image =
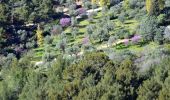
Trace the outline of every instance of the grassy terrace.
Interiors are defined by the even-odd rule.
[[[67,45],[80,44],[81,44],[82,40],[82,37],[83,39],[86,33],[86,26],[88,26],[90,24],[95,24],[98,19],[102,17],[102,13],[100,12],[98,12],[96,16],[95,15],[93,23],[91,23],[86,19],[78,22],[78,27],[79,31],[78,35],[77,35],[75,40],[73,39],[72,39],[71,35],[70,31],[71,33],[71,28],[69,27],[64,30],[69,40],[69,44]],[[110,32],[110,34],[114,34],[116,32],[121,29],[125,29],[129,31],[129,32],[133,32],[133,31],[138,25],[139,24],[137,20],[131,19],[127,20],[126,19],[124,23],[121,22],[117,19],[114,19],[110,21],[113,21],[114,25],[114,31]],[[35,54],[34,62],[35,61],[40,61],[45,50],[44,51],[44,47],[40,47],[35,49],[34,48]],[[58,38],[60,37],[55,36],[54,39],[53,44],[51,44],[51,50],[52,48],[55,52],[55,46],[59,39]],[[128,47],[128,49],[135,50],[133,49],[137,50],[141,50],[139,46],[132,46]],[[125,48],[120,45],[116,46],[117,49],[124,48],[124,49],[126,48],[127,50],[127,47],[125,47]],[[104,43],[101,43],[99,44],[95,44],[96,48],[98,46],[100,46],[104,45]],[[115,48],[114,45],[113,48]],[[57,50],[56,53],[57,55]]]

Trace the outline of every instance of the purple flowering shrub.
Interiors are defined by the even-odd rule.
[[[60,20],[60,24],[62,27],[66,27],[70,25],[71,23],[71,19],[69,18],[63,18],[61,19]]]
[[[124,39],[124,44],[127,46],[129,43],[129,39]]]
[[[83,38],[82,43],[84,45],[88,45],[90,41],[88,36],[87,36]]]
[[[140,41],[142,37],[139,35],[135,35],[135,36],[131,38],[131,41],[134,43],[136,43]]]
[[[82,15],[86,14],[86,9],[84,8],[79,8],[78,10],[77,8],[77,13],[78,15]]]
[[[132,43],[137,43],[143,38],[139,35],[135,35],[130,39],[124,39],[123,43],[127,46],[131,40]]]

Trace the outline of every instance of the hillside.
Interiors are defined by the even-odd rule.
[[[169,83],[170,75],[170,23],[170,0],[1,0],[0,3],[0,100],[169,100],[170,96],[170,87]]]

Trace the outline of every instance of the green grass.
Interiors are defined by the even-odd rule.
[[[156,49],[159,45],[153,42],[151,42],[147,44],[143,46],[142,46],[138,44],[134,44],[127,46],[126,46],[123,44],[117,45],[119,46],[115,46],[112,48],[116,49],[117,52],[121,50],[125,50],[125,49],[130,51],[138,55],[139,54],[143,51],[144,51],[146,46],[148,46],[150,50],[152,50]]]
[[[66,33],[70,33],[71,32],[71,28],[69,27],[65,29],[64,32]]]
[[[78,23],[80,24],[78,25],[82,26],[86,26],[90,24],[88,20],[87,19]]]
[[[97,19],[101,18],[103,16],[102,13],[103,12],[98,12],[96,16],[93,18]]]

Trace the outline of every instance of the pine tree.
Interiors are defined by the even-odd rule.
[[[43,45],[43,31],[41,30],[39,24],[36,32],[38,45],[41,46]]]

